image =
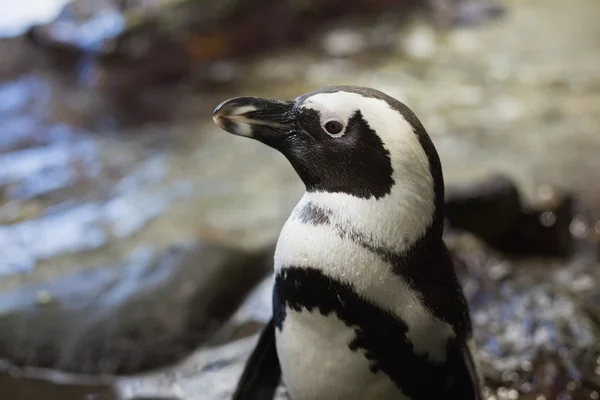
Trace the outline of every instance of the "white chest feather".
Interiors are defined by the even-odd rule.
[[[361,299],[393,315],[404,322],[408,328],[406,335],[416,353],[427,357],[434,362],[445,362],[447,340],[455,335],[453,328],[447,323],[434,316],[424,305],[420,294],[408,285],[400,275],[392,271],[392,266],[371,250],[362,245],[351,235],[340,234],[338,221],[331,219],[326,223],[316,224],[301,221],[300,214],[307,202],[316,202],[305,195],[282,229],[275,255],[275,271],[285,275],[285,269],[289,267],[317,269],[331,279],[349,286]],[[381,372],[371,373],[369,361],[361,348],[352,352],[348,346],[356,336],[354,327],[348,326],[333,313],[324,317],[317,308],[310,312],[304,308],[300,311],[287,309],[282,331],[277,331],[277,347],[284,380],[294,400],[347,399],[407,399],[386,374]],[[404,361],[398,360],[399,366]]]
[[[335,226],[331,224],[323,225],[315,225],[301,222],[298,218],[298,213],[305,202],[301,201],[282,229],[275,253],[275,268],[277,272],[286,267],[315,268],[339,282],[349,285],[356,294],[370,303],[390,312],[406,323],[408,327],[407,336],[413,344],[416,352],[437,361],[445,361],[446,340],[456,334],[448,323],[435,317],[423,304],[420,294],[411,288],[403,278],[392,271],[392,266],[371,251],[363,247],[349,237],[340,236]]]
[[[354,330],[332,315],[324,316],[317,312],[298,312],[288,309],[282,332],[276,332],[277,347],[286,388],[294,400],[341,400],[358,399],[404,400],[408,399],[383,372],[373,373],[369,370],[369,362],[361,351],[351,352],[347,347],[355,335]]]

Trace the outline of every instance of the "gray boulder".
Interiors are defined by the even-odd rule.
[[[272,268],[272,249],[257,254],[237,250],[224,246],[201,243],[177,246],[157,254],[145,249],[138,250],[122,265],[93,268],[0,292],[0,355],[15,365],[44,367],[81,373],[129,373],[160,366],[178,360],[211,336],[233,313],[259,279]]]

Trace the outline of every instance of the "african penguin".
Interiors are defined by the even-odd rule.
[[[444,184],[440,160],[431,140],[415,114],[401,102],[375,89],[345,86],[324,88],[300,96],[291,102],[254,97],[237,97],[221,103],[213,114],[214,122],[225,131],[257,140],[281,152],[289,161],[306,187],[306,191],[283,227],[276,246],[272,320],[266,327],[247,365],[233,399],[270,399],[281,375],[292,400],[382,399],[438,400],[442,399],[481,400],[481,379],[475,358],[469,309],[442,237],[444,221]]]

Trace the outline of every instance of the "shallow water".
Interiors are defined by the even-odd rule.
[[[67,0],[29,0],[27,3],[23,2],[16,2],[9,0],[0,0],[0,7],[3,11],[0,15],[0,37],[7,36],[12,36],[21,34],[33,24],[45,23],[49,22],[58,15],[63,5],[67,3]]]

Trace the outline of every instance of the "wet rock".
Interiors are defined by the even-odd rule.
[[[201,0],[188,0],[175,2],[168,0],[162,0],[142,5],[131,2],[78,0],[67,5],[56,20],[51,24],[36,27],[34,36],[47,43],[58,43],[69,44],[74,47],[106,53],[113,53],[136,58],[153,51],[152,47],[162,46],[168,43],[187,46],[192,56],[209,59],[233,56],[287,43],[306,34],[309,26],[317,28],[325,21],[337,20],[347,15],[358,15],[362,12],[379,13],[390,11],[402,11],[411,6],[410,2],[400,2],[393,4],[387,1],[372,1],[356,0],[349,2],[333,0],[312,4],[298,4],[292,1],[275,2],[270,0],[261,0],[260,4],[239,0],[233,0],[217,3]],[[190,31],[194,34],[191,41],[185,42],[182,36]],[[267,42],[260,41],[270,35]]]
[[[122,265],[102,266],[59,276],[38,283],[4,288],[0,294],[0,356],[16,365],[48,367],[66,371],[90,373],[129,373],[160,366],[176,361],[211,336],[233,313],[255,283],[271,269],[272,249],[257,254],[240,251],[227,247],[208,244],[189,244],[170,248],[162,254],[141,248]]]
[[[361,0],[346,1],[332,0],[302,4],[295,1],[281,1],[265,0],[250,2],[246,0],[233,0],[218,3],[200,0],[173,1],[163,0],[141,5],[131,2],[77,0],[67,5],[56,20],[48,24],[33,27],[28,34],[32,42],[40,46],[55,58],[66,60],[71,59],[74,69],[83,66],[94,71],[89,82],[116,97],[127,96],[130,103],[137,90],[141,90],[147,85],[157,86],[192,78],[203,87],[214,81],[215,64],[280,49],[285,46],[303,44],[308,45],[333,24],[343,23],[347,19],[361,19],[369,16],[386,14],[395,16],[396,22],[421,3],[408,1],[391,2],[386,0],[371,1]],[[325,51],[336,56],[354,56],[368,45],[364,35],[356,35],[351,28],[335,30],[326,35],[324,42]],[[239,73],[224,80],[228,84],[239,82]],[[90,54],[95,62],[90,66]]]
[[[222,345],[235,340],[249,336],[259,332],[264,324],[272,317],[272,299],[273,277],[271,275],[265,279],[252,290],[238,310],[232,315],[210,339],[206,342],[207,346],[215,346]]]
[[[35,46],[33,46],[21,36],[16,38],[0,38],[0,81],[5,81],[16,78],[28,72],[45,67],[48,65],[44,57]]]
[[[467,0],[465,1],[457,7],[454,13],[453,22],[456,25],[467,25],[471,26],[480,24],[488,20],[492,20],[500,18],[506,14],[506,6],[504,2],[486,0],[482,1]]]
[[[446,189],[445,206],[445,214],[451,227],[472,232],[478,236],[489,239],[504,235],[512,229],[517,222],[522,212],[522,207],[518,190],[513,181],[506,176],[493,176],[481,181],[460,185],[451,185]]]
[[[221,400],[230,399],[237,380],[241,374],[247,357],[256,343],[257,337],[251,337],[233,342],[229,344],[212,349],[201,350],[191,356],[178,366],[162,371],[141,376],[121,379],[114,386],[120,400],[127,400],[151,398],[160,396],[165,397],[172,397],[184,400],[195,400],[208,399]],[[283,400],[285,396],[280,394],[275,398]]]
[[[463,185],[449,186],[446,196],[446,215],[450,228],[467,230],[475,234],[497,249],[512,254],[529,255],[540,254],[558,256],[571,255],[575,250],[580,239],[573,235],[573,224],[578,222],[577,213],[582,204],[569,195],[546,185],[544,197],[531,204],[524,204],[515,183],[506,176],[494,176],[484,180]]]
[[[488,294],[487,299],[472,307],[475,337],[479,345],[479,358],[486,372],[488,385],[492,391],[504,398],[512,391],[519,397],[532,398],[542,395],[546,398],[562,398],[567,395],[573,398],[589,398],[590,394],[600,386],[600,379],[594,371],[600,352],[596,345],[597,341],[598,322],[583,301],[585,292],[560,283],[559,277],[572,269],[574,265],[564,264],[551,260],[538,260],[534,262],[514,266],[511,278],[497,283]],[[586,268],[598,269],[598,264],[593,264]],[[593,308],[599,308],[597,302]]]
[[[37,40],[39,44],[44,44],[50,46],[72,47],[82,49],[86,51],[101,51],[103,42],[122,32],[125,27],[125,20],[118,1],[106,0],[95,1],[83,0],[66,2],[53,21],[34,26],[29,32],[30,38]]]
[[[449,247],[459,262],[458,272],[470,305],[479,359],[484,371],[488,393],[502,399],[523,398],[527,399],[550,398],[586,398],[598,388],[600,379],[595,370],[600,350],[597,346],[599,321],[597,317],[600,306],[597,295],[600,280],[597,261],[568,261],[552,258],[511,259],[465,233],[446,237]]]
[[[236,328],[241,327],[245,322],[254,321],[260,324],[257,330],[271,317],[271,300],[272,278],[270,277],[259,284],[229,322],[229,326],[221,332],[219,342],[214,342],[214,347],[199,350],[178,365],[164,370],[138,376],[119,379],[115,384],[115,391],[118,395],[118,400],[149,399],[159,396],[172,397],[184,400],[229,399],[241,374],[247,358],[255,345],[258,338],[257,334],[244,335],[241,339],[234,334]],[[277,400],[287,399],[284,387],[280,387],[276,396]]]
[[[0,275],[8,275],[33,269],[38,263],[56,258],[61,255],[99,249],[117,239],[124,239],[142,230],[147,223],[162,214],[174,200],[183,198],[189,194],[189,186],[179,183],[168,193],[146,187],[151,182],[156,182],[165,171],[164,158],[150,159],[110,191],[113,195],[100,201],[63,203],[49,208],[37,218],[29,219],[13,224],[0,226],[0,243],[4,250],[0,257]],[[0,156],[0,165],[6,166],[0,174],[0,187],[4,186],[4,195],[7,200],[22,203],[36,199],[49,193],[68,192],[72,187],[94,178],[99,179],[99,156],[93,143],[89,141],[83,143],[57,144],[28,149]],[[46,240],[38,240],[42,236]]]
[[[434,11],[433,16],[437,24],[441,26],[472,26],[481,24],[486,21],[496,19],[502,17],[506,11],[506,6],[504,2],[485,0],[429,0],[430,5]]]
[[[8,399],[13,400],[35,400],[39,399],[50,400],[117,400],[116,395],[112,387],[114,383],[112,378],[106,376],[102,377],[85,376],[60,373],[55,371],[31,368],[20,369],[13,366],[1,365],[0,370],[0,393]]]

